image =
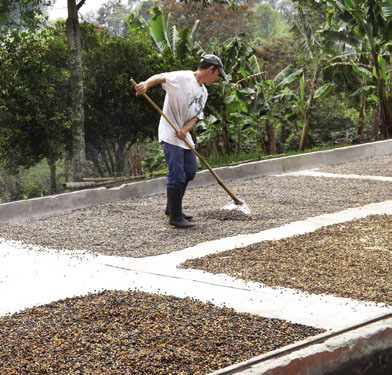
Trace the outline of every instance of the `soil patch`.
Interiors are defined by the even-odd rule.
[[[26,310],[0,319],[0,373],[4,375],[73,374],[152,374],[205,374],[323,332],[322,330],[278,320],[237,313],[232,308],[220,308],[194,300],[129,291],[106,291],[101,293],[59,301],[46,305]]]
[[[304,291],[317,294],[331,294],[337,296],[388,304],[392,304],[391,272],[392,246],[392,215],[375,215],[362,219],[322,228],[314,232],[276,241],[265,241],[242,248],[211,255],[202,258],[187,260],[179,267],[200,269],[213,273],[224,273],[237,278],[259,282],[272,287],[279,286],[298,289]]]

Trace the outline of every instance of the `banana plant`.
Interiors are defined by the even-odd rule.
[[[245,75],[249,75],[251,71],[251,66],[258,62],[254,54],[254,50],[247,45],[245,36],[241,34],[227,40],[222,44],[208,51],[221,57],[226,72],[229,78],[228,82],[220,80],[212,86],[212,94],[218,98],[215,104],[207,102],[208,111],[214,116],[208,117],[203,121],[199,123],[199,129],[204,131],[201,136],[202,144],[214,144],[214,150],[218,151],[222,150],[222,153],[229,154],[232,150],[233,137],[235,138],[236,150],[240,151],[241,136],[241,132],[245,124],[238,110],[238,103],[233,95],[235,89],[232,82],[236,82]],[[206,134],[217,137],[216,141],[206,137]],[[208,130],[213,128],[213,132]],[[208,52],[203,50],[202,53]]]
[[[287,100],[288,106],[281,112],[286,114],[286,118],[290,117],[291,121],[294,121],[294,124],[296,132],[299,132],[299,128],[297,125],[297,121],[302,121],[306,113],[307,109],[309,105],[309,97],[310,96],[306,97],[306,90],[305,75],[303,71],[299,80],[299,85],[297,89],[286,88],[284,94],[278,95],[278,97],[283,96]],[[327,83],[320,87],[315,90],[312,101],[312,105],[316,104],[326,98],[334,87],[334,83]]]
[[[277,74],[273,80],[265,79],[264,75],[260,75],[260,69],[255,64],[253,74],[244,77],[244,79],[238,82],[238,89],[235,93],[236,98],[242,105],[242,109],[249,117],[248,123],[255,129],[258,129],[260,142],[264,152],[268,154],[276,153],[276,146],[275,129],[274,124],[275,120],[282,120],[281,115],[285,106],[290,106],[293,98],[295,96],[294,92],[290,89],[291,85],[299,81],[303,75],[303,69],[296,69],[290,65]]]
[[[150,13],[152,16],[149,22],[145,21],[143,17],[135,15],[136,13],[131,14],[126,20],[127,23],[131,32],[140,31],[148,32],[156,48],[161,55],[172,55],[181,61],[190,56],[194,53],[199,54],[199,45],[194,43],[194,36],[200,25],[200,20],[196,20],[192,28],[185,27],[179,31],[175,25],[171,25],[171,13],[169,13],[166,20],[161,8],[158,4],[150,9]]]
[[[324,43],[320,38],[315,26],[311,20],[311,16],[303,6],[296,4],[297,16],[292,26],[292,31],[294,35],[301,39],[304,46],[311,61],[310,65],[313,72],[313,76],[309,86],[309,94],[306,103],[306,108],[303,117],[303,124],[299,144],[299,151],[303,151],[307,146],[308,135],[310,128],[310,124],[314,99],[319,82],[322,70],[326,63],[331,43]]]
[[[365,1],[355,0],[326,0],[331,5],[327,15],[327,28],[323,33],[325,37],[331,40],[338,40],[353,47],[359,53],[367,53],[372,64],[372,68],[366,72],[361,68],[356,71],[367,79],[374,75],[376,90],[381,110],[382,126],[381,132],[386,139],[392,136],[392,116],[389,104],[389,95],[387,77],[387,63],[383,56],[389,56],[392,45],[391,41],[392,33],[392,0],[369,0]]]

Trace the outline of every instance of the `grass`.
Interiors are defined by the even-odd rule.
[[[225,155],[213,156],[206,157],[207,162],[214,168],[216,167],[220,167],[239,164],[241,163],[254,161],[265,160],[289,156],[298,155],[298,154],[314,152],[328,150],[349,146],[348,144],[338,144],[340,145],[326,146],[320,146],[305,150],[301,152],[293,151],[278,154],[270,155],[266,155],[261,152],[244,153],[238,154],[234,153],[229,155]],[[202,166],[202,169],[206,169],[206,167]]]

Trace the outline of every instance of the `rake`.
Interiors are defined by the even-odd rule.
[[[245,202],[238,199],[211,167],[203,156],[197,151],[194,148],[187,139],[183,140],[186,145],[202,162],[206,166],[218,183],[226,192],[233,200],[222,208],[223,210],[236,211],[241,212],[246,215],[250,215],[250,210],[248,206]],[[146,98],[149,103],[164,117],[173,129],[177,135],[178,131],[177,127],[173,123],[163,112],[159,106],[145,93],[141,94]],[[138,84],[133,79],[132,78],[130,81],[134,87]]]

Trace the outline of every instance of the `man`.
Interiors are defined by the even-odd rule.
[[[148,89],[160,83],[166,92],[163,110],[166,116],[175,124],[178,129],[177,135],[165,118],[161,116],[158,132],[159,141],[163,146],[166,160],[168,165],[167,202],[165,213],[170,216],[169,224],[179,228],[187,228],[193,226],[189,221],[193,216],[182,211],[182,200],[189,181],[193,180],[197,171],[197,163],[196,156],[183,141],[187,139],[190,144],[194,146],[190,133],[199,119],[204,119],[203,111],[208,95],[205,85],[209,86],[214,83],[219,75],[227,79],[221,59],[215,55],[209,54],[202,57],[196,71],[177,71],[155,75],[135,86],[137,96],[145,93]]]

